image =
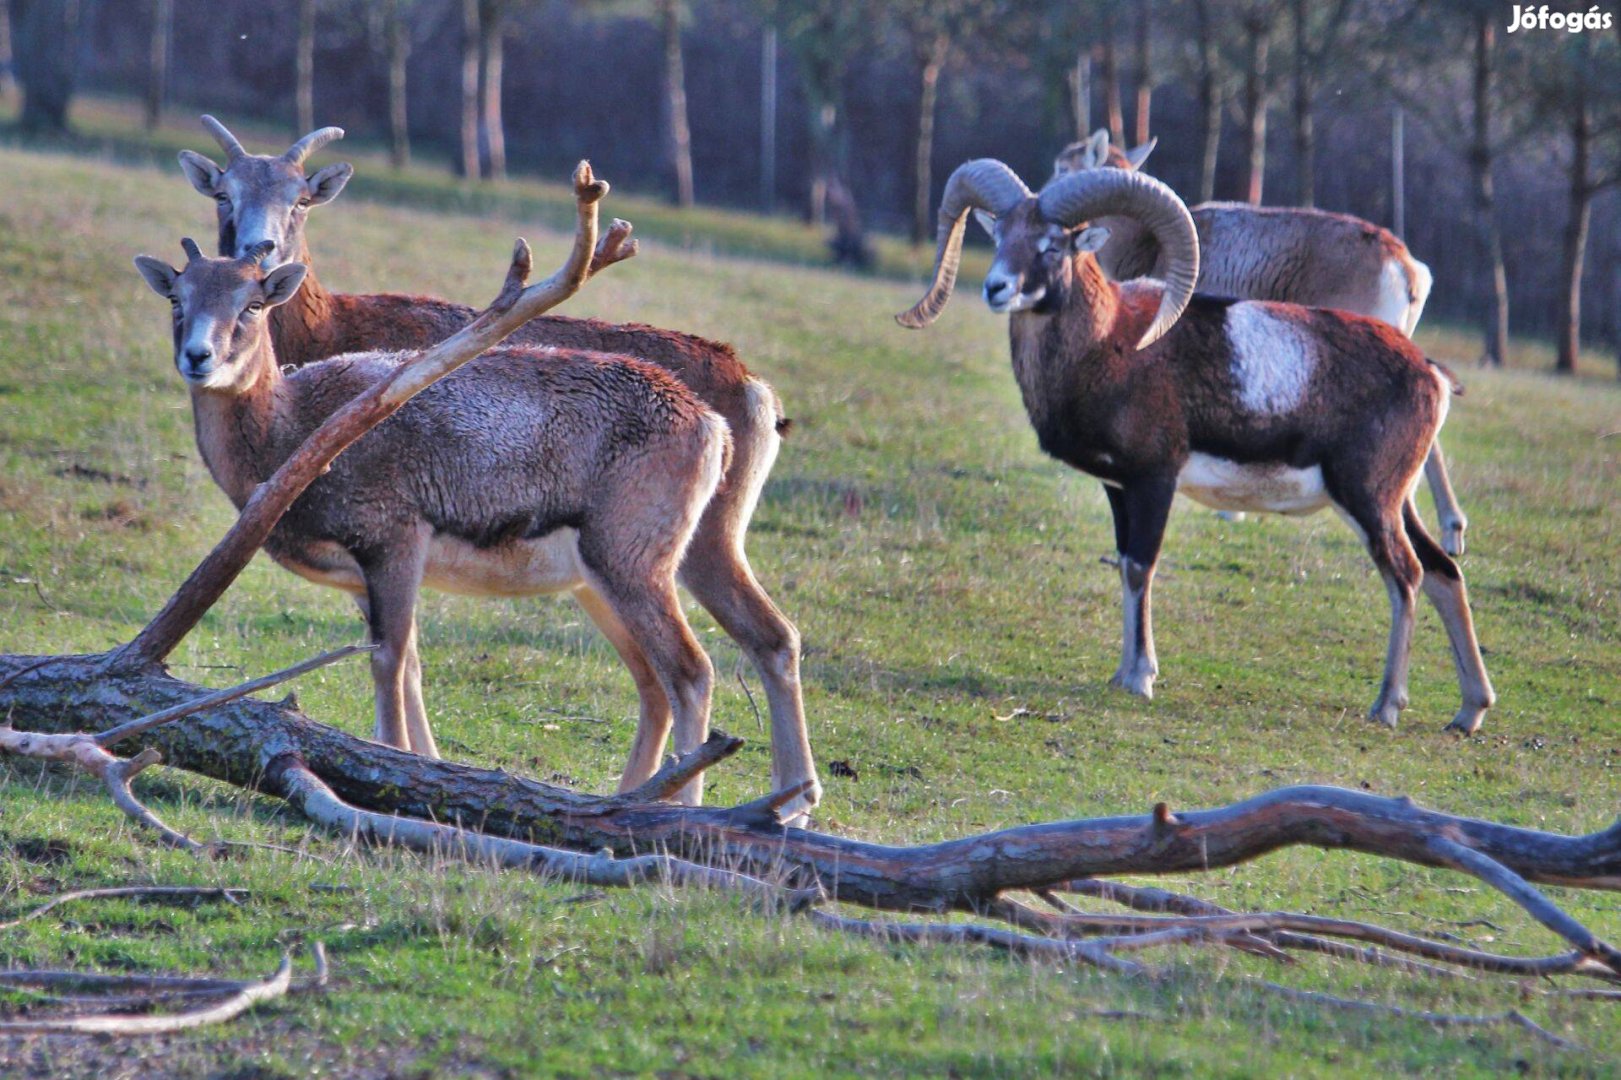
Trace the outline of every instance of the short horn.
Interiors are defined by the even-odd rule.
[[[213,136],[231,160],[244,156],[246,152],[239,140],[219,121],[211,115],[205,114],[200,118],[203,125]]]
[[[201,250],[195,241],[189,237],[185,237],[181,239],[180,243],[188,258],[188,263],[203,258]]]
[[[1001,217],[1032,193],[1011,168],[996,159],[974,159],[958,167],[947,181],[938,216],[937,253],[933,281],[927,293],[909,310],[896,316],[897,322],[908,328],[921,329],[935,321],[951,297],[958,272],[968,211],[976,208],[986,210],[995,216]]]
[[[1199,272],[1200,256],[1197,232],[1187,207],[1167,185],[1145,174],[1123,169],[1100,169],[1067,174],[1051,181],[1039,195],[1039,206],[1046,220],[1067,228],[1100,217],[1115,215],[1132,218],[1148,229],[1161,246],[1164,288],[1155,318],[1137,345],[1144,349],[1168,332],[1182,314],[1194,292]]]
[[[345,131],[341,127],[329,126],[314,131],[306,135],[293,144],[283,155],[284,159],[293,165],[302,165],[308,157],[330,143],[344,137]]]
[[[257,266],[276,249],[276,242],[269,240],[263,240],[256,244],[241,261],[250,266]]]

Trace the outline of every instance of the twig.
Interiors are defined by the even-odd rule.
[[[753,694],[745,678],[740,658],[734,673],[740,686],[744,693],[753,713],[757,727],[757,732],[764,734],[764,726],[762,716]]]
[[[912,923],[855,919],[813,909],[806,913],[814,924],[833,930],[888,942],[965,944],[980,944],[1021,956],[1082,962],[1088,965],[1123,974],[1142,974],[1145,969],[1136,962],[1122,959],[1090,942],[1065,941],[972,924]]]
[[[222,900],[232,903],[240,903],[238,897],[247,895],[247,890],[215,887],[191,886],[122,886],[118,887],[84,889],[64,893],[54,897],[42,905],[18,917],[0,923],[0,930],[8,929],[40,917],[68,902],[89,899],[131,898],[146,898],[150,897]]]
[[[169,722],[288,681],[311,671],[330,665],[355,654],[375,651],[377,644],[352,644],[305,660],[281,670],[205,696],[114,727],[93,736],[97,745],[107,748]]]

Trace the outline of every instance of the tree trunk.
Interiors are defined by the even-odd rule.
[[[160,120],[168,66],[168,50],[173,10],[173,0],[153,0],[153,8],[149,42],[147,78],[144,99],[144,120],[146,131],[156,130]]]
[[[462,0],[463,25],[462,30],[461,101],[460,140],[461,146],[460,173],[467,178],[477,178],[480,174],[479,133],[479,0]]]
[[[689,209],[695,202],[694,182],[681,35],[679,0],[659,0],[663,36],[665,67],[665,104],[668,150],[674,182],[675,205]]]
[[[1246,66],[1244,86],[1245,139],[1247,163],[1247,173],[1243,200],[1258,206],[1263,197],[1266,154],[1267,90],[1267,69],[1270,40],[1268,24],[1261,18],[1246,20]]]
[[[776,156],[778,72],[778,35],[775,27],[766,27],[762,40],[761,115],[760,156],[761,160],[760,195],[762,210],[768,214],[774,212],[776,201]]]
[[[1069,75],[1073,109],[1076,127],[1076,140],[1085,139],[1091,132],[1090,105],[1091,83],[1091,56],[1087,50],[1083,49],[1078,52],[1075,65]]]
[[[295,137],[299,137],[315,129],[314,90],[314,53],[316,5],[315,0],[300,0],[299,8],[295,58],[296,68],[296,91],[297,129]]]
[[[1500,229],[1497,222],[1492,172],[1494,155],[1491,137],[1493,80],[1494,26],[1490,12],[1478,11],[1475,17],[1473,98],[1474,133],[1469,155],[1473,184],[1476,222],[1481,253],[1491,278],[1490,293],[1484,309],[1484,349],[1482,363],[1501,368],[1506,355],[1509,327],[1509,305]]]
[[[67,113],[73,90],[73,41],[76,27],[77,3],[69,0],[9,0],[14,67],[23,96],[19,122],[22,131],[33,133],[66,133]]]
[[[1199,59],[1198,93],[1200,116],[1200,166],[1199,201],[1206,202],[1213,200],[1222,122],[1222,97],[1218,82],[1218,57],[1209,0],[1196,0],[1196,18]]]
[[[1555,370],[1557,374],[1572,375],[1576,373],[1580,348],[1582,275],[1594,192],[1590,176],[1592,117],[1587,88],[1588,68],[1584,49],[1576,60],[1573,83],[1575,95],[1570,124],[1573,155],[1569,173],[1568,216],[1564,232],[1561,271],[1563,295],[1559,320],[1559,334]]]
[[[8,4],[0,3],[0,98],[8,96],[14,85],[12,70],[14,55],[12,44],[11,16]]]
[[[931,208],[932,188],[932,159],[939,76],[950,51],[950,37],[942,31],[934,39],[924,57],[921,74],[920,116],[915,155],[914,213],[911,239],[914,245],[925,244],[933,239]]]
[[[386,40],[388,76],[388,99],[390,142],[390,161],[393,168],[402,169],[409,165],[410,158],[410,141],[407,102],[407,62],[410,50],[410,29],[405,14],[401,9],[401,0],[389,0],[387,12]]]
[[[1150,116],[1153,81],[1151,66],[1150,15],[1151,0],[1138,0],[1135,28],[1135,105],[1133,146],[1140,146],[1148,142],[1150,135]]]
[[[480,0],[479,27],[479,45],[482,93],[479,108],[480,144],[484,151],[483,176],[491,180],[505,180],[507,168],[502,110],[505,0]]]
[[[1122,100],[1118,68],[1118,52],[1116,38],[1116,26],[1111,3],[1104,8],[1101,42],[1099,46],[1101,75],[1104,85],[1106,120],[1111,140],[1117,146],[1124,144],[1125,139]]]
[[[1313,101],[1316,89],[1316,75],[1308,41],[1308,0],[1290,0],[1294,37],[1294,71],[1293,130],[1296,173],[1296,201],[1298,206],[1307,208],[1314,207],[1315,183],[1314,169],[1315,143]]]

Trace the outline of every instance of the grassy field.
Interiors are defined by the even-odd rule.
[[[804,633],[807,706],[827,788],[820,826],[868,838],[915,842],[1041,819],[1225,803],[1283,783],[1324,782],[1413,797],[1435,808],[1574,833],[1612,822],[1621,763],[1618,510],[1621,392],[1596,358],[1587,379],[1472,371],[1469,336],[1425,331],[1422,344],[1467,376],[1446,434],[1457,488],[1474,525],[1465,567],[1500,704],[1474,739],[1443,736],[1457,696],[1439,620],[1421,611],[1407,720],[1397,733],[1367,725],[1388,623],[1383,589],[1351,533],[1331,516],[1226,523],[1187,503],[1174,513],[1157,603],[1162,674],[1153,704],[1110,691],[1120,617],[1106,506],[1098,485],[1040,456],[1018,402],[999,321],[966,296],[929,334],[902,332],[888,316],[915,298],[911,285],[802,267],[773,247],[779,234],[812,251],[816,237],[792,225],[716,215],[714,243],[649,226],[643,255],[592,283],[568,311],[668,324],[727,339],[780,390],[796,423],[750,532],[753,563]],[[1437,981],[1311,959],[1285,970],[1239,955],[1184,949],[1158,958],[1179,974],[1154,985],[970,951],[876,946],[752,912],[726,896],[646,890],[608,893],[352,848],[272,804],[168,770],[146,775],[140,790],[160,813],[198,835],[283,845],[207,866],[154,847],[90,786],[48,770],[0,761],[0,909],[9,914],[63,888],[153,882],[233,885],[252,891],[244,907],[90,902],[2,933],[0,965],[255,975],[272,970],[284,942],[320,936],[333,956],[336,986],[190,1037],[132,1043],[0,1041],[0,1068],[9,1074],[328,1075],[1124,1075],[1610,1074],[1621,1052],[1613,1005],[1524,997],[1511,982]],[[213,215],[171,165],[7,147],[0,161],[0,651],[101,650],[132,635],[232,517],[192,448],[188,404],[169,357],[166,312],[129,265],[143,250],[179,261],[178,236],[208,237]],[[447,754],[594,791],[610,790],[630,740],[635,693],[611,651],[570,604],[484,603],[433,596],[424,605],[424,653],[430,708]],[[454,182],[410,174],[434,199],[392,196],[364,155],[354,195],[317,212],[310,231],[325,282],[338,289],[430,291],[482,304],[497,288],[512,235],[529,235],[543,268],[561,258],[563,237],[536,225],[561,188],[513,183],[510,202],[477,204]],[[1345,914],[1509,951],[1556,951],[1514,906],[1455,874],[1301,849],[1229,871],[1159,882],[1233,906]],[[259,560],[173,658],[178,675],[221,686],[361,637],[349,603]],[[1521,1007],[1588,1051],[1562,1054],[1509,1027],[1473,1032],[1291,1003],[1255,989],[1253,978],[1454,1013]],[[710,779],[709,799],[724,804],[764,792],[765,743],[737,678],[738,652],[695,606],[690,614],[722,674],[714,720],[753,744]],[[370,730],[369,678],[361,663],[311,675],[297,689],[307,712],[357,733]],[[1616,896],[1553,890],[1565,907],[1609,939],[1621,938]],[[607,211],[641,221],[669,212],[613,196]],[[1517,362],[1542,367],[1547,354],[1527,344]]]

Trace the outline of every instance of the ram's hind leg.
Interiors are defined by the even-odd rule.
[[[1408,704],[1408,673],[1414,622],[1414,602],[1423,574],[1419,559],[1407,537],[1399,505],[1386,510],[1365,499],[1355,499],[1347,506],[1336,501],[1336,506],[1363,536],[1370,554],[1386,585],[1391,607],[1391,623],[1384,674],[1378,697],[1368,717],[1393,729],[1397,726],[1400,713]]]
[[[1469,735],[1478,730],[1485,713],[1496,701],[1477,642],[1464,581],[1458,565],[1441,550],[1425,530],[1413,504],[1410,500],[1404,508],[1403,521],[1406,533],[1423,568],[1423,590],[1440,615],[1448,634],[1462,697],[1462,706],[1447,728]]]

